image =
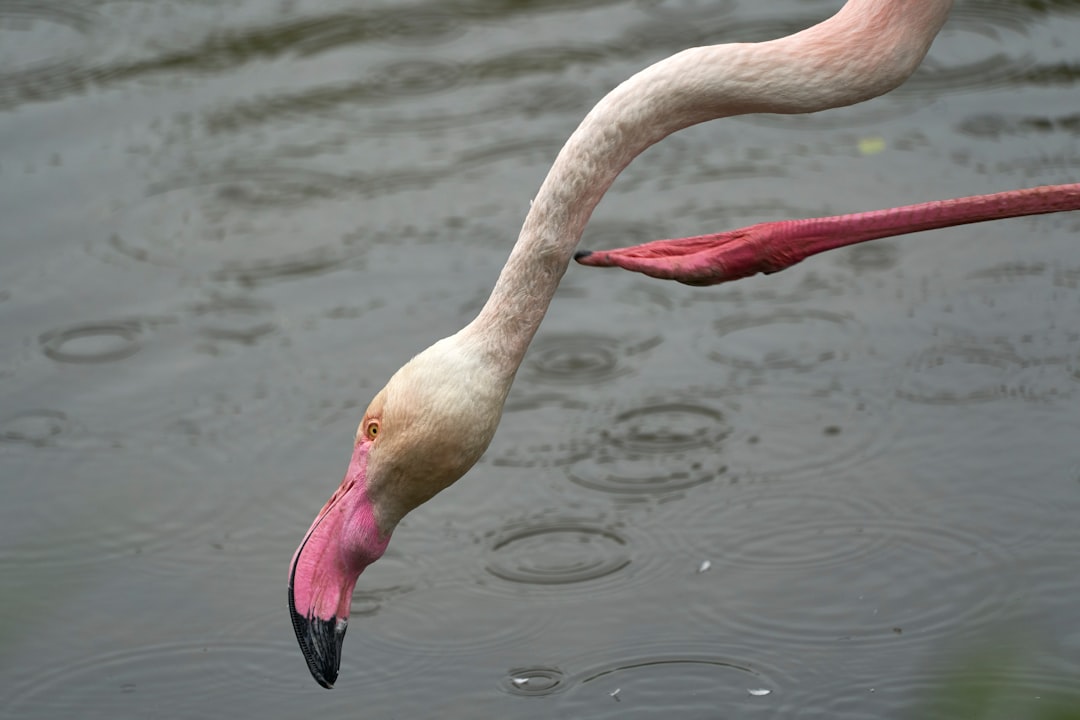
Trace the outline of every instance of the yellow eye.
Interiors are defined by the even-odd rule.
[[[374,440],[380,432],[380,423],[376,420],[369,420],[365,426],[365,435],[370,440]]]

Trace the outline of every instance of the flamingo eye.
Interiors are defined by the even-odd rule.
[[[369,440],[375,440],[380,431],[380,423],[376,420],[371,420],[366,423],[364,431],[366,436]]]

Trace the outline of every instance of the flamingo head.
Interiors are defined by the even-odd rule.
[[[361,572],[385,553],[393,529],[404,515],[460,478],[479,459],[495,433],[510,380],[500,380],[472,357],[455,335],[436,343],[400,369],[370,403],[357,430],[352,456],[342,484],[323,507],[292,558],[289,579],[289,606],[294,629],[313,678],[326,689],[332,687],[338,672],[353,590]]]

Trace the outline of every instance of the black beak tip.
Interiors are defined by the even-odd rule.
[[[342,645],[347,626],[347,620],[333,617],[328,620],[310,616],[302,616],[296,610],[292,591],[290,587],[289,598],[289,607],[293,628],[311,674],[318,684],[327,689],[332,689],[339,672]]]

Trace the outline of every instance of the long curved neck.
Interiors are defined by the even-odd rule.
[[[674,132],[708,120],[752,112],[805,113],[856,103],[882,94],[902,83],[922,60],[950,10],[951,0],[850,0],[835,16],[802,32],[777,40],[751,44],[730,44],[689,49],[648,67],[616,87],[592,109],[563,147],[533,201],[517,241],[491,295],[478,317],[461,332],[477,341],[508,381],[512,379],[549,305],[592,212],[622,170],[641,152]]]

